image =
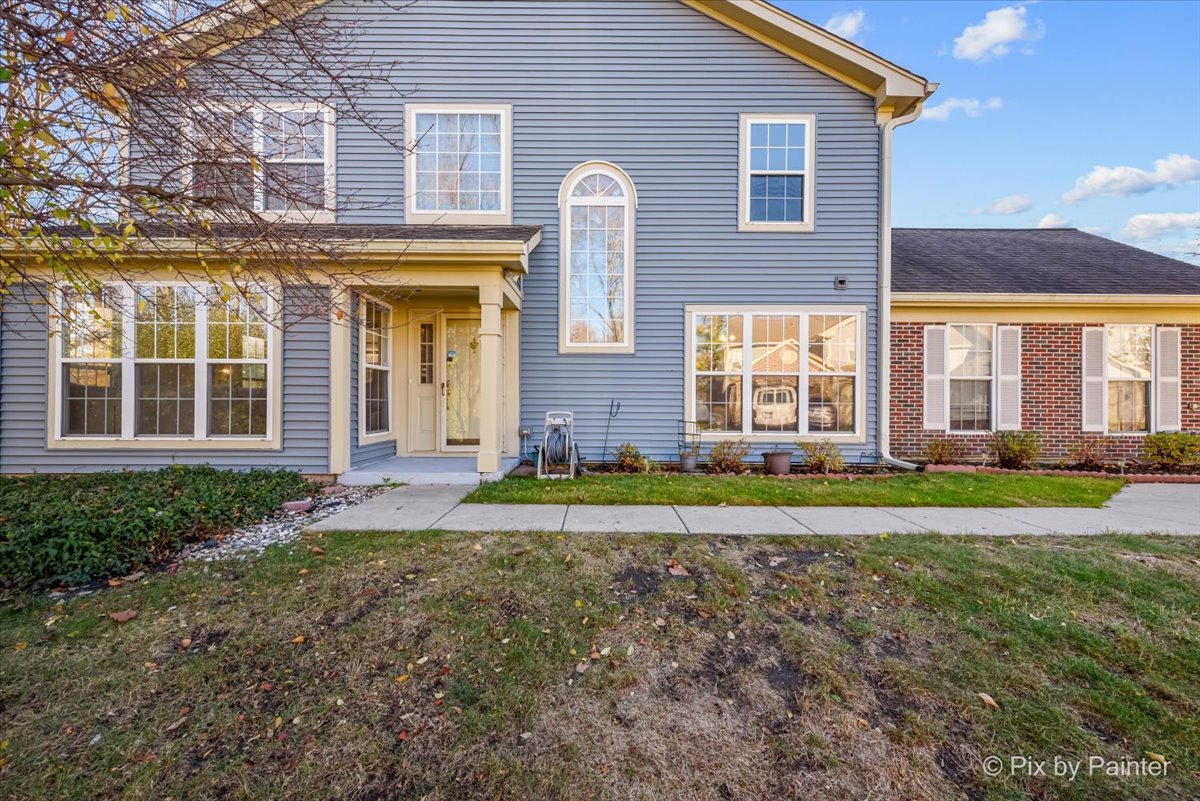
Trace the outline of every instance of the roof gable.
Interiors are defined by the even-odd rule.
[[[678,0],[683,4],[771,48],[832,77],[873,98],[877,109],[884,114],[899,116],[915,109],[937,87],[925,79],[815,25],[785,12],[763,0]],[[167,32],[163,38],[182,64],[212,57],[245,40],[263,34],[284,20],[293,19],[324,4],[325,0],[229,0],[222,5]],[[132,78],[137,83],[149,83],[163,76],[139,72],[135,65]]]

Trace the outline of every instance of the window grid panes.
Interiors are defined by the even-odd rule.
[[[267,295],[246,290],[229,291],[216,288],[166,284],[110,285],[101,293],[85,297],[63,290],[64,315],[86,320],[84,327],[64,325],[60,355],[62,366],[62,435],[67,436],[102,436],[112,438],[193,438],[203,431],[209,438],[267,436],[269,387]],[[92,357],[108,355],[106,363]]]
[[[414,115],[415,191],[414,209],[419,212],[500,212],[502,207],[501,199],[503,167],[503,115],[497,112],[465,112],[418,112]]]
[[[187,286],[140,286],[135,288],[134,317],[134,437],[190,437],[195,435],[195,375],[197,305],[196,290]]]
[[[384,304],[365,300],[363,310],[363,328],[361,333],[363,338],[362,363],[363,367],[363,388],[362,397],[364,421],[364,433],[369,434],[387,433],[390,429],[390,358],[391,336],[391,309]]]
[[[434,370],[435,366],[434,359],[435,348],[434,343],[434,328],[433,323],[421,323],[419,333],[419,352],[418,356],[419,366],[419,380],[421,384],[429,385],[434,383]]]
[[[193,191],[201,195],[224,197],[239,205],[272,212],[317,211],[327,208],[327,154],[328,110],[315,108],[268,107],[241,111],[218,111],[214,118],[196,126],[198,134],[208,138],[197,145],[193,173]]]
[[[747,151],[749,163],[748,221],[760,223],[805,223],[805,191],[808,151],[807,122],[773,121],[753,121],[748,124],[749,144]]]
[[[994,330],[991,325],[950,325],[949,330],[949,377],[950,413],[949,426],[951,431],[989,431],[992,427],[993,346]]]
[[[858,317],[854,315],[814,315],[808,317],[808,363],[809,375],[808,398],[808,429],[810,433],[823,432],[849,433],[855,430],[855,404],[858,357]]]
[[[800,318],[794,315],[758,315],[751,318],[752,355],[751,370],[751,430],[757,432],[798,432],[799,409],[800,339]]]
[[[696,313],[692,315],[694,417],[698,431],[759,435],[777,433],[782,437],[804,434],[855,434],[859,364],[858,343],[859,314],[825,314],[796,312],[749,314],[723,313]],[[750,408],[744,408],[743,389],[748,383]]]
[[[567,205],[568,273],[566,334],[570,345],[621,345],[627,343],[628,262],[631,231],[628,194],[615,177],[604,173],[591,173],[579,178],[571,189]]]
[[[1133,325],[1111,325],[1106,327],[1106,351],[1108,428],[1111,433],[1127,433],[1146,432],[1150,430],[1150,404],[1153,361],[1153,326]]]

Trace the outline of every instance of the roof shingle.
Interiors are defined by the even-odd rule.
[[[1074,229],[937,229],[897,228],[893,230],[892,287],[895,292],[993,293],[1022,294],[1200,294],[1200,267]]]

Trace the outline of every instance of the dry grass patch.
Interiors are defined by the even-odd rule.
[[[433,533],[334,535],[270,552],[258,563],[197,566],[87,598],[9,597],[0,613],[1,797],[89,799],[107,797],[362,799],[590,798],[607,799],[912,798],[1185,798],[1197,795],[1200,746],[1200,589],[1188,572],[1200,556],[1195,540],[1133,537],[1009,540],[933,537],[744,539]],[[980,761],[991,754],[1141,756],[1162,753],[1173,763],[1165,779],[988,777]],[[139,615],[117,624],[106,613],[131,609]]]

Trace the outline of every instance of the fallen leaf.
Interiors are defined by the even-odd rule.
[[[110,588],[114,588],[121,587],[125,583],[123,579],[117,578],[110,578],[107,580],[107,584]]]
[[[585,661],[577,664],[575,669],[577,673],[581,674],[587,671],[590,666],[590,662]]]
[[[729,640],[735,640],[735,634],[731,631],[727,631],[727,635],[726,635]]]
[[[306,637],[303,635],[297,635],[296,637],[292,638],[289,642],[294,645],[298,645],[306,643]]]
[[[1145,753],[1148,758],[1165,766],[1169,764],[1164,755],[1155,752],[1147,751]]]
[[[310,546],[309,551],[312,554],[320,556],[325,554],[324,550],[318,546]]]
[[[984,692],[979,692],[978,697],[982,700],[984,704],[994,709],[1000,710],[1000,707],[996,701],[988,694]]]
[[[657,617],[654,622],[655,626],[660,627],[665,627],[666,623],[665,619],[661,617]]]
[[[175,731],[182,725],[186,722],[187,718],[184,716],[178,719],[167,727],[165,731]]]
[[[109,612],[108,617],[115,622],[119,624],[125,623],[133,620],[138,616],[138,612],[132,609],[129,609],[117,612]]]
[[[16,650],[25,650],[28,646],[27,642],[22,641],[16,644]]]
[[[396,677],[396,683],[403,683],[409,680],[410,676],[407,674],[402,674]]]
[[[189,638],[183,638],[180,642],[180,646],[185,649],[189,647],[192,643],[192,640]]]
[[[690,576],[690,572],[675,559],[670,559],[667,564],[668,572],[674,576]]]
[[[307,575],[309,571],[308,570],[307,568],[302,568],[298,571],[298,575],[302,576]]]
[[[145,572],[140,570],[123,577],[123,580],[129,582],[135,582],[141,580],[145,576]]]

